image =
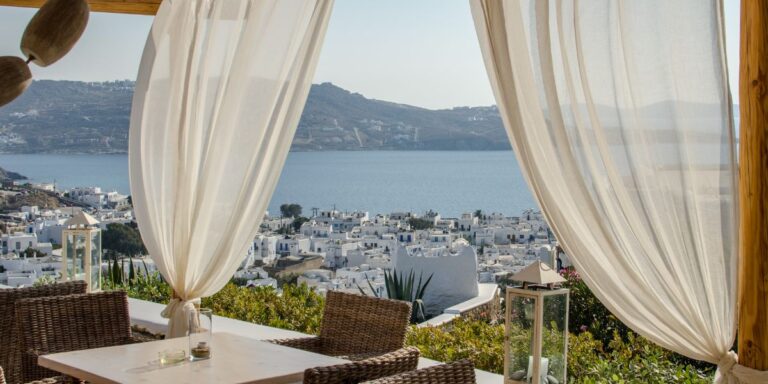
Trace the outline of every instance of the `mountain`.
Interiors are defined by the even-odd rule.
[[[367,98],[357,93],[352,93],[329,83],[313,85],[292,146],[292,150],[314,151],[327,150],[480,150],[511,148],[496,107],[463,107],[440,110],[432,110]],[[130,108],[134,85],[132,81],[121,81],[94,83],[85,82],[40,80],[34,82],[20,98],[0,109],[0,153],[125,153],[127,149]]]

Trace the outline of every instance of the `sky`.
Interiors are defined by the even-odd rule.
[[[467,0],[336,0],[314,82],[329,82],[367,97],[435,109],[462,106],[491,105],[495,103],[485,70]],[[151,26],[152,17],[144,16],[92,13],[87,30],[74,49],[60,61],[48,68],[32,67],[35,79],[96,81],[135,79],[146,36]],[[21,55],[18,45],[25,26],[34,13],[33,9],[0,7],[0,55]],[[731,89],[738,84],[739,24],[739,0],[725,0],[726,41]],[[738,93],[733,93],[734,101],[738,102]]]

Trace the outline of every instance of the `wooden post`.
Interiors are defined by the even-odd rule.
[[[740,77],[739,84],[740,107],[739,180],[740,215],[740,304],[738,344],[739,364],[758,370],[768,370],[768,99],[767,95],[768,89],[768,0],[741,0],[741,13]]]

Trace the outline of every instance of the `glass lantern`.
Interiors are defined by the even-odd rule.
[[[100,228],[95,225],[99,223],[90,216],[82,212],[65,222],[65,228],[62,232],[62,281],[82,280],[87,282],[87,292],[99,291],[102,273],[101,268],[102,261],[101,232]]]
[[[531,383],[536,384],[555,384],[566,383],[568,321],[569,289],[559,288],[553,283],[541,284],[531,284],[524,281],[523,286],[506,288],[505,362],[504,369],[505,384]],[[539,263],[547,268],[546,264]]]

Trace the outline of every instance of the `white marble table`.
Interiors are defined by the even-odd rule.
[[[180,338],[142,343],[52,354],[39,356],[38,365],[93,383],[290,383],[301,382],[304,370],[311,367],[332,365],[349,362],[344,360],[277,345],[227,333],[214,333],[212,343],[212,359],[193,362],[186,361],[178,364],[162,366],[158,360],[158,352],[170,349],[180,349],[187,350],[187,338]]]

